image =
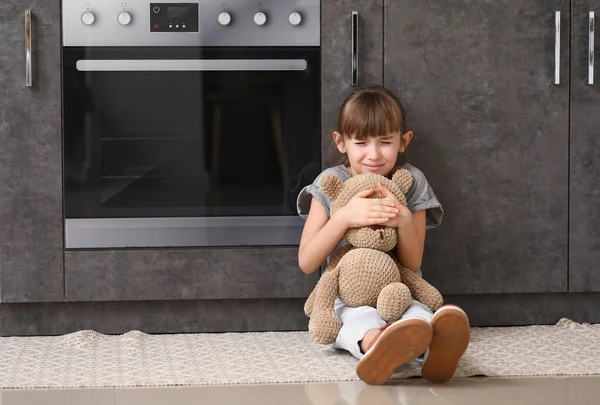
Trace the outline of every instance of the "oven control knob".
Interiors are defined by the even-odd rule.
[[[121,12],[118,16],[118,22],[122,25],[124,26],[129,25],[132,19],[131,15],[127,12]]]
[[[221,12],[218,16],[218,21],[220,25],[225,26],[229,25],[231,22],[232,18],[230,13],[226,12]]]
[[[91,12],[86,12],[82,14],[81,19],[82,23],[87,26],[89,26],[93,24],[95,20],[95,17],[93,13]]]
[[[302,21],[302,17],[300,13],[296,12],[292,12],[289,16],[288,18],[289,22],[292,26],[299,26]]]
[[[257,12],[254,16],[254,23],[259,26],[265,25],[267,21],[267,17],[265,13],[261,12]]]

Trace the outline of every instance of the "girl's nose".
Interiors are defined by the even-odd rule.
[[[367,158],[371,159],[372,160],[377,160],[379,159],[381,155],[378,147],[377,146],[373,146],[371,147],[370,147],[367,154]]]

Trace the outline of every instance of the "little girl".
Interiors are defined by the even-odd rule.
[[[403,107],[395,96],[382,86],[358,89],[344,101],[339,115],[338,130],[333,133],[334,144],[345,157],[345,164],[326,169],[308,186],[299,193],[297,204],[299,215],[306,219],[299,248],[299,266],[305,274],[313,273],[337,249],[345,243],[343,237],[348,228],[378,225],[397,228],[398,244],[394,253],[402,265],[421,275],[420,271],[426,230],[439,226],[443,215],[442,207],[422,172],[406,162],[403,166],[413,175],[413,184],[406,197],[408,208],[403,206],[386,188],[378,183],[378,188],[383,198],[369,198],[375,190],[364,191],[354,196],[346,206],[330,217],[330,201],[320,188],[321,176],[326,173],[335,175],[344,181],[355,175],[374,173],[389,177],[395,172],[398,153],[404,153],[413,136],[412,131],[406,131]],[[424,378],[433,382],[444,382],[452,378],[458,363],[468,346],[470,333],[469,322],[465,312],[453,305],[445,305],[434,313],[413,298],[411,304],[399,321],[387,325],[373,307],[348,308],[337,298],[334,311],[341,320],[342,326],[333,347],[347,350],[359,359],[357,375],[368,384],[384,384],[399,366],[423,356],[421,373]]]

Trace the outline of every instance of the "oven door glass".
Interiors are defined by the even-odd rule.
[[[259,216],[296,216],[296,198],[301,188],[312,181],[320,171],[320,48],[64,48],[63,68],[65,208],[66,218],[212,217]]]

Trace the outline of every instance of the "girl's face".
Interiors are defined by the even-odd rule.
[[[352,176],[367,173],[374,173],[386,176],[390,173],[395,166],[398,154],[405,151],[414,134],[410,131],[403,134],[395,133],[379,136],[370,136],[363,140],[356,139],[344,136],[338,132],[334,132],[334,140],[339,151],[346,154],[348,158]]]

